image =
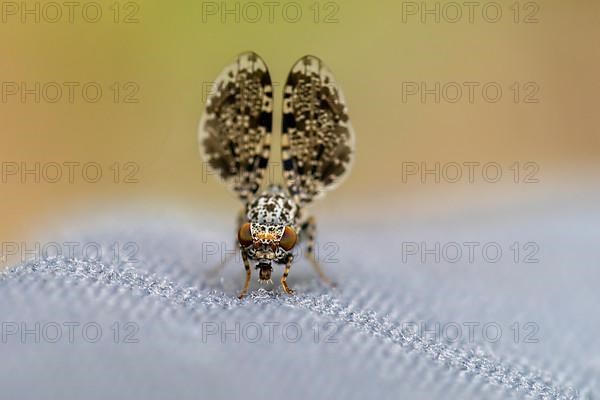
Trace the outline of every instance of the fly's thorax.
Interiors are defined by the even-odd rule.
[[[248,205],[247,210],[247,217],[248,221],[259,224],[291,226],[295,225],[298,218],[299,209],[293,200],[286,192],[269,190],[263,193]]]

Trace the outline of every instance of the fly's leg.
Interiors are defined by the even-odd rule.
[[[239,298],[242,299],[248,292],[250,282],[251,278],[251,270],[248,258],[245,250],[241,248],[241,253],[244,265],[246,272],[246,278],[243,289],[240,293]]]
[[[229,254],[225,254],[225,256],[218,264],[211,268],[205,273],[206,277],[210,279],[215,277],[221,273],[228,261],[227,256]],[[235,237],[234,244],[236,253],[240,247],[239,242],[237,236],[238,232],[245,221],[245,210],[243,209],[238,213],[237,222],[237,229],[235,233]]]
[[[318,274],[321,280],[326,284],[332,287],[336,287],[336,283],[331,280],[324,272],[322,267],[316,258],[314,250],[315,243],[316,227],[316,222],[315,218],[311,216],[307,220],[301,227],[301,231],[306,235],[307,239],[307,250],[306,254],[307,258],[311,263],[313,267]]]
[[[289,254],[286,264],[284,272],[281,279],[281,284],[285,292],[290,295],[294,294],[294,290],[291,289],[288,285],[286,280],[290,270],[293,259],[293,255]]]

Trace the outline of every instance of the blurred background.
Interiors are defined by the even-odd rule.
[[[223,224],[231,227],[240,204],[204,168],[197,149],[197,127],[212,80],[242,51],[254,50],[267,61],[276,90],[276,110],[280,110],[282,84],[292,64],[303,54],[318,54],[332,69],[345,94],[357,138],[357,156],[351,176],[341,187],[316,205],[316,213],[357,221],[384,221],[396,211],[429,218],[481,209],[490,210],[516,202],[535,209],[541,202],[558,198],[595,201],[593,190],[599,184],[600,146],[598,107],[600,50],[598,46],[600,3],[591,1],[477,2],[472,8],[460,2],[339,1],[255,2],[115,2],[101,1],[70,6],[49,2],[2,2],[0,76],[2,80],[0,110],[0,186],[0,242],[33,242],[40,225],[51,231],[53,219],[72,215],[74,224],[84,223],[85,214],[103,207],[152,207],[164,213],[180,209],[223,215]],[[280,132],[280,111],[275,112],[275,135]]]

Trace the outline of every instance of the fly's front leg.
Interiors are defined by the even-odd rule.
[[[244,297],[248,292],[250,282],[251,278],[251,270],[249,261],[245,250],[241,248],[241,253],[244,265],[246,272],[246,278],[244,286],[239,296],[240,299]]]
[[[306,234],[307,240],[307,250],[306,254],[307,258],[311,263],[313,267],[318,274],[322,281],[326,284],[330,286],[335,287],[336,285],[324,272],[320,264],[316,258],[314,250],[315,243],[316,227],[316,222],[315,218],[311,216],[307,220],[301,227],[302,232]]]
[[[293,255],[290,253],[286,262],[286,264],[284,272],[281,279],[281,283],[283,288],[286,293],[290,295],[294,294],[294,290],[291,289],[288,285],[286,280],[293,261]]]

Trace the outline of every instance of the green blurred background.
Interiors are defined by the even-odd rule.
[[[367,1],[318,2],[312,1],[274,2],[271,23],[266,2],[175,2],[143,1],[137,3],[100,1],[92,7],[78,2],[71,23],[65,6],[59,21],[51,22],[57,12],[46,2],[3,2],[0,29],[0,75],[3,83],[0,110],[0,157],[5,175],[0,185],[0,242],[30,240],[36,228],[45,221],[79,210],[110,204],[190,209],[196,212],[223,213],[224,223],[232,225],[239,204],[215,179],[204,179],[195,134],[209,83],[242,51],[254,50],[266,60],[274,82],[283,82],[291,65],[305,53],[318,55],[331,67],[345,94],[357,137],[357,157],[351,178],[316,207],[323,213],[353,214],[360,221],[396,208],[441,214],[487,201],[525,196],[535,199],[574,195],[579,185],[592,187],[598,184],[600,142],[598,108],[600,53],[600,1],[550,1],[516,2],[498,2],[503,14],[497,23],[487,22],[482,13],[487,1],[480,2],[469,22],[468,8],[461,5],[463,16],[454,23],[455,11],[447,2],[438,3],[440,22],[421,8],[435,9],[436,2]],[[536,162],[539,185],[515,184],[509,177],[494,185],[478,179],[473,183],[422,183],[418,178],[402,182],[402,162],[498,162],[506,175],[514,162]],[[431,89],[436,83],[495,82],[503,89],[502,99],[494,103],[482,99],[480,88],[471,103],[466,93],[455,103],[429,95],[423,103],[418,95],[403,100],[403,82],[425,82]],[[97,184],[81,179],[81,168],[77,166],[72,184],[65,176],[55,184],[32,176],[6,175],[11,165],[33,167],[37,161],[41,167],[53,162],[99,163],[103,176]],[[60,101],[50,102],[52,88],[36,102],[35,95],[10,94],[24,82],[29,89],[55,81],[64,88]],[[84,99],[80,87],[94,81],[104,91],[96,104]],[[527,82],[535,83],[537,103],[524,103]],[[71,103],[63,82],[79,82]],[[82,14],[92,21],[99,5],[103,15],[97,23],[87,22]],[[39,23],[23,10],[39,8]],[[516,102],[511,87],[516,81],[521,89]],[[276,109],[280,110],[281,84],[276,92]],[[275,114],[275,131],[278,135],[281,115]],[[257,4],[263,14],[255,23]],[[234,12],[221,16],[223,6]],[[494,9],[488,9],[487,17],[494,17]],[[294,23],[298,8],[303,15]],[[115,168],[121,172],[115,183]]]

